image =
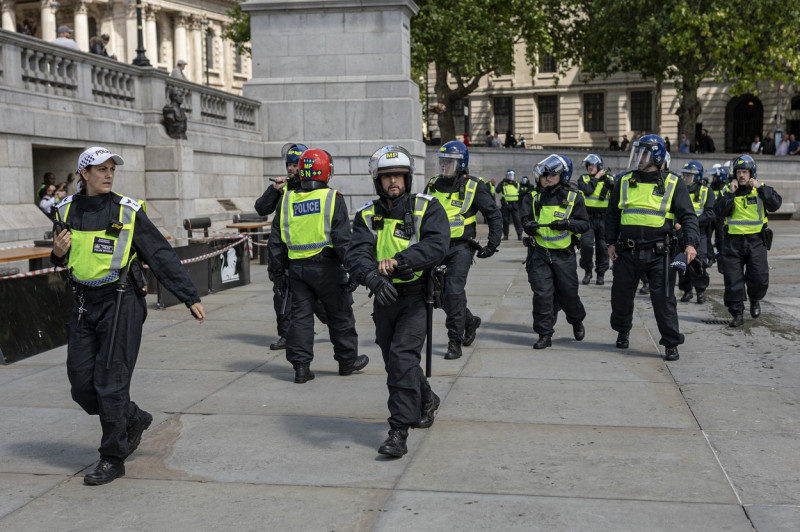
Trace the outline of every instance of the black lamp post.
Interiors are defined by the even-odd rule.
[[[429,82],[428,69],[426,68],[425,80],[426,94],[426,119],[428,138],[429,141],[432,141],[432,131],[430,121],[430,110],[429,87]]]
[[[136,48],[137,55],[132,64],[139,66],[152,66],[145,54],[143,34],[142,17],[142,5],[141,0],[138,0],[136,4],[137,22],[137,50]]]

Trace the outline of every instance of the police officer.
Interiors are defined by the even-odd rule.
[[[426,192],[437,198],[447,212],[450,228],[450,245],[443,263],[447,268],[443,298],[449,340],[445,359],[452,360],[462,356],[461,345],[470,346],[474,340],[482,319],[473,315],[467,307],[465,287],[473,255],[474,238],[476,234],[476,213],[480,210],[489,226],[488,243],[477,251],[478,258],[488,258],[496,252],[501,240],[502,218],[486,184],[473,176],[468,175],[469,152],[464,144],[458,141],[450,141],[442,146],[438,154],[439,174],[429,181]]]
[[[201,323],[206,316],[196,289],[170,245],[146,215],[144,202],[120,195],[112,191],[116,167],[124,164],[122,157],[102,147],[91,147],[81,154],[78,161],[81,193],[63,199],[58,206],[51,263],[68,268],[77,299],[69,324],[67,368],[73,400],[89,414],[99,416],[102,429],[100,459],[93,470],[83,478],[86,485],[106,484],[125,474],[124,460],[138,448],[143,433],[151,424],[153,417],[130,399],[130,384],[140,345],[143,325],[147,314],[145,299],[146,285],[141,262],[145,261],[159,281],[190,309],[191,314]]]
[[[571,160],[567,156],[553,154],[536,165],[533,171],[539,182],[539,189],[523,197],[521,201],[522,221],[525,232],[531,236],[526,263],[528,278],[533,294],[533,329],[540,336],[532,348],[539,349],[550,347],[558,310],[564,309],[568,321],[573,327],[574,338],[579,341],[585,337],[583,322],[586,312],[578,294],[577,262],[574,247],[578,240],[578,235],[590,227],[582,193],[568,187],[573,169]]]
[[[519,188],[520,200],[535,190],[536,186],[530,182],[528,176],[523,176],[521,179]],[[520,219],[522,218],[522,214],[521,203],[520,206]]]
[[[590,154],[582,161],[587,171],[580,178],[578,182],[578,190],[583,193],[591,227],[581,234],[580,249],[580,267],[586,272],[581,283],[587,285],[592,281],[592,258],[595,254],[595,271],[597,275],[596,285],[604,285],[604,275],[609,268],[609,264],[605,234],[605,217],[610,193],[613,189],[615,184],[613,176],[607,174],[602,157],[596,154]]]
[[[724,303],[733,317],[728,326],[737,328],[743,325],[744,302],[748,297],[750,301],[750,313],[753,318],[759,318],[761,311],[760,302],[766,294],[769,284],[768,248],[771,244],[771,231],[768,227],[767,213],[777,211],[782,203],[782,197],[771,187],[757,180],[757,165],[751,156],[743,155],[734,160],[733,169],[735,179],[730,181],[730,191],[723,194],[714,209],[716,216],[725,220],[725,234],[722,251],[724,283]]]
[[[255,203],[254,207],[259,216],[268,216],[275,211],[286,189],[293,190],[300,190],[299,165],[299,159],[303,152],[309,148],[302,144],[288,143],[282,147],[282,157],[285,163],[287,177],[277,177]],[[270,279],[273,283],[273,303],[276,319],[279,339],[270,345],[270,350],[280,350],[286,348],[286,337],[291,319],[291,292],[287,293],[287,288],[285,275],[286,265],[280,268],[276,265],[275,269],[268,272]],[[324,308],[317,299],[314,306],[314,312],[323,324],[327,324]]]
[[[346,376],[364,368],[368,362],[368,356],[357,354],[358,340],[352,308],[353,300],[348,288],[348,279],[343,266],[345,253],[351,236],[347,206],[341,194],[327,186],[333,174],[333,162],[329,153],[319,149],[308,149],[301,155],[299,166],[301,189],[285,191],[273,222],[268,246],[269,258],[268,270],[275,276],[288,260],[288,282],[292,292],[292,318],[286,338],[286,357],[295,370],[294,383],[305,383],[315,377],[309,366],[313,358],[314,330],[313,307],[316,299],[321,300],[326,312],[330,339],[334,347],[334,357],[339,363],[339,375]]]
[[[700,240],[696,258],[687,268],[685,273],[679,271],[678,288],[684,292],[679,301],[688,303],[692,298],[692,287],[696,292],[698,305],[706,302],[705,291],[709,284],[709,276],[707,270],[709,255],[708,245],[710,232],[713,227],[715,216],[713,210],[714,196],[708,185],[704,184],[702,164],[698,161],[688,161],[680,171],[689,191],[695,214],[698,218]],[[683,249],[685,242],[685,234],[677,222],[676,224],[678,244],[677,249]]]
[[[649,284],[651,301],[661,337],[659,343],[665,347],[665,359],[671,361],[679,359],[678,346],[685,340],[679,329],[674,290],[675,277],[668,268],[674,221],[679,222],[685,232],[687,265],[694,260],[699,242],[698,223],[686,185],[679,177],[660,168],[665,162],[667,153],[664,141],[659,135],[648,134],[634,141],[629,166],[634,169],[623,176],[612,192],[607,210],[606,235],[610,243],[608,250],[610,260],[615,262],[613,270],[611,328],[619,333],[615,345],[622,350],[629,347],[629,332],[632,326],[635,293],[641,272],[646,272]]]
[[[440,400],[432,390],[420,366],[422,348],[426,334],[425,287],[429,271],[443,260],[449,243],[450,231],[446,213],[438,201],[431,196],[411,193],[414,164],[412,156],[402,147],[390,145],[377,150],[369,160],[369,171],[379,198],[368,203],[357,212],[353,225],[353,235],[348,252],[347,265],[352,279],[366,285],[374,296],[373,317],[376,327],[376,343],[380,346],[387,374],[389,419],[389,435],[377,451],[385,456],[400,457],[407,453],[406,441],[409,428],[426,428],[432,425]]]
[[[515,179],[515,174],[514,170],[510,169],[506,171],[506,176],[499,186],[501,197],[501,208],[502,224],[503,240],[508,240],[510,222],[513,220],[513,222],[519,241],[521,238],[522,232],[519,207],[520,189],[519,185]]]

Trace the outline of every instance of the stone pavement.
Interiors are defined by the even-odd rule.
[[[551,349],[532,351],[531,295],[522,263],[525,250],[515,241],[504,242],[499,255],[476,263],[467,286],[471,311],[484,318],[475,343],[458,361],[444,361],[444,313],[436,310],[433,388],[444,399],[433,428],[410,432],[408,456],[393,461],[375,453],[387,432],[385,375],[374,340],[370,299],[359,289],[355,308],[362,350],[372,361],[362,373],[339,378],[325,328],[317,325],[315,381],[297,386],[283,353],[265,348],[276,336],[265,266],[252,265],[253,284],[205,297],[209,320],[198,326],[183,307],[150,311],[131,396],[156,417],[136,453],[127,461],[127,476],[101,488],[83,486],[83,476],[96,460],[100,431],[98,419],[87,416],[71,401],[64,365],[65,346],[0,369],[0,531],[104,530],[449,531],[699,530],[800,531],[800,356],[797,352],[800,317],[800,222],[773,222],[777,237],[771,257],[772,283],[759,321],[746,316],[745,328],[731,331],[717,321],[726,320],[720,275],[713,271],[708,304],[678,303],[682,330],[687,336],[678,362],[664,363],[649,299],[639,295],[629,350],[614,349],[615,332],[608,325],[610,285],[580,287],[588,311],[586,340],[575,342],[562,314]]]

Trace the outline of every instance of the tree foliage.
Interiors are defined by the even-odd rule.
[[[564,72],[568,53],[565,43],[568,35],[574,34],[572,0],[418,0],[419,14],[412,20],[411,39],[412,68],[425,73],[429,64],[435,64],[435,91],[438,101],[445,105],[446,110],[438,115],[438,123],[443,141],[452,140],[455,136],[452,110],[456,100],[466,97],[475,90],[483,76],[514,71],[514,44],[526,42],[526,61],[531,69],[535,69],[539,58],[546,54],[552,54]]]
[[[797,78],[800,43],[800,8],[795,4],[774,0],[759,0],[747,2],[733,2],[729,0],[581,0],[581,16],[577,19],[571,39],[571,57],[588,77],[605,76],[624,71],[639,72],[643,78],[655,80],[657,84],[673,80],[679,97],[679,131],[691,133],[702,110],[697,94],[701,81],[708,78],[731,85],[730,92],[735,95],[755,93],[757,82],[787,82]]]
[[[242,10],[241,5],[237,5],[232,9],[226,10],[226,14],[230,20],[222,33],[222,38],[229,40],[233,43],[238,54],[251,56],[251,49],[249,45],[250,37],[250,14]]]

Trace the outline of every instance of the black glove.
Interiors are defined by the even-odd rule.
[[[350,275],[345,289],[347,293],[350,293],[354,292],[359,286],[361,284],[357,281],[355,276],[351,275]]]
[[[398,279],[405,281],[409,281],[413,279],[415,273],[411,266],[403,262],[399,262],[394,268],[392,273],[392,277]]]
[[[283,291],[286,287],[287,286],[286,279],[285,275],[276,275],[273,280],[274,289],[275,288],[279,290],[279,291]]]
[[[554,230],[560,231],[569,229],[569,220],[557,220],[555,221],[550,223],[549,227]]]
[[[366,277],[365,281],[366,285],[370,291],[369,297],[375,296],[375,299],[379,306],[387,306],[392,304],[396,299],[398,294],[391,281],[386,277],[380,274],[377,270],[373,270]]]
[[[482,259],[491,257],[497,250],[497,247],[493,243],[489,242],[488,244],[477,251],[477,256]]]
[[[523,229],[527,235],[531,236],[535,236],[537,233],[537,229],[539,228],[539,224],[537,222],[529,221],[530,222],[526,222],[523,228]]]

